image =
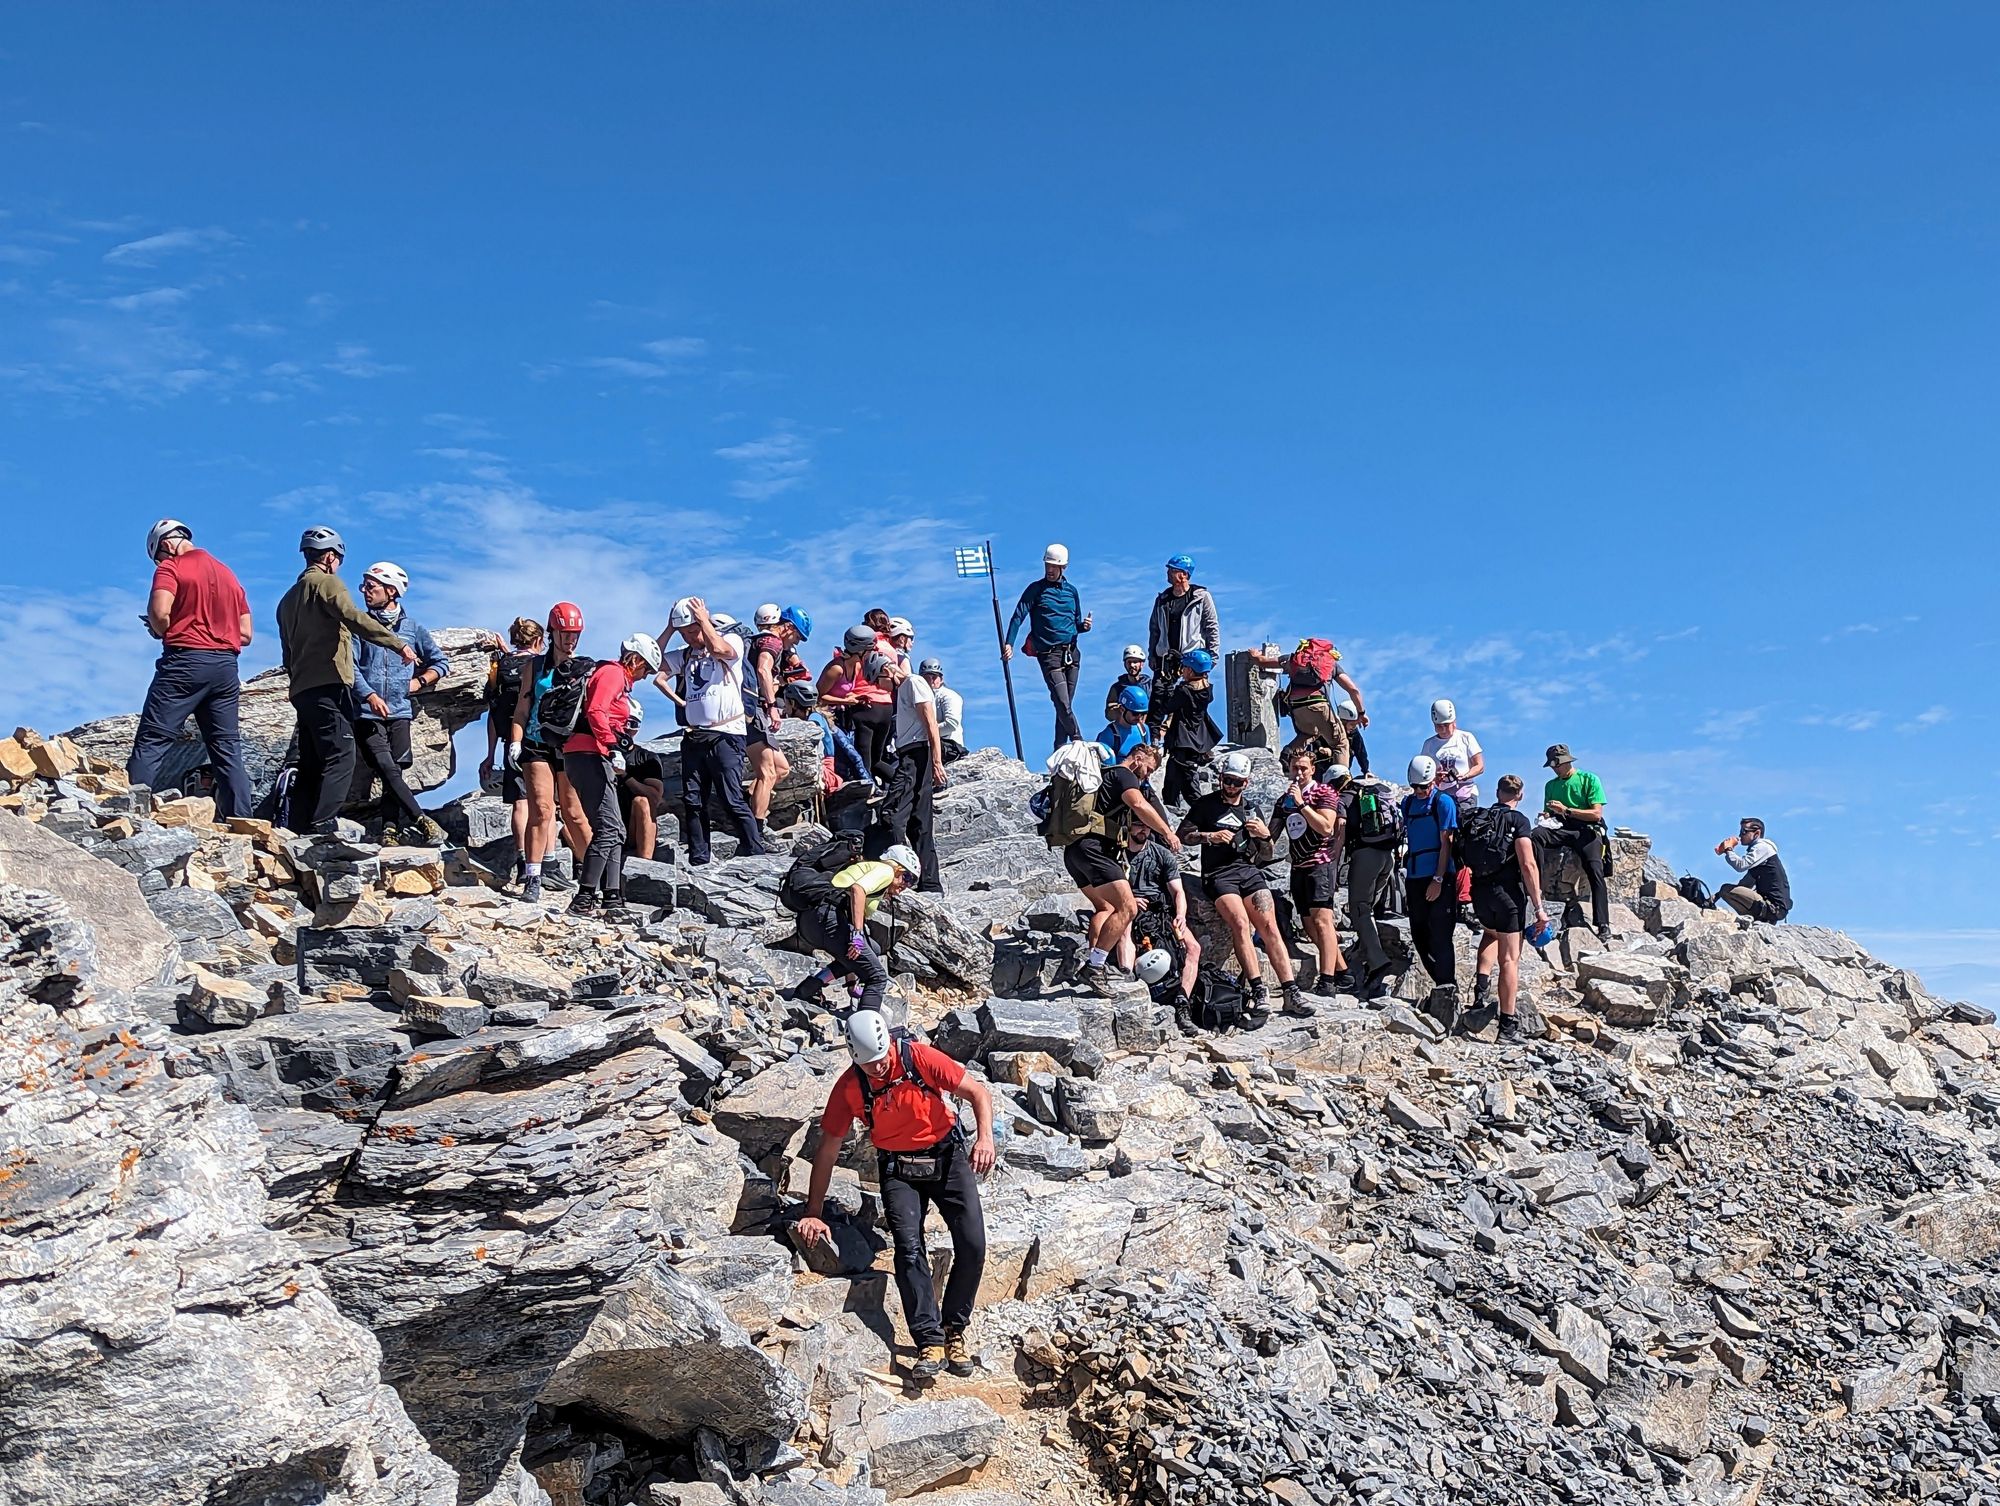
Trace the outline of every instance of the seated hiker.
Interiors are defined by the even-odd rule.
[[[1260,865],[1270,860],[1271,834],[1264,822],[1242,805],[1252,766],[1248,753],[1232,750],[1221,759],[1219,788],[1193,802],[1179,828],[1183,839],[1199,847],[1203,890],[1229,934],[1257,1023],[1268,1017],[1268,990],[1257,948],[1258,938],[1281,985],[1284,1015],[1306,1018],[1312,1014],[1296,982],[1284,937],[1279,928],[1269,882]]]
[[[1095,740],[1111,750],[1114,758],[1121,758],[1137,743],[1152,741],[1147,721],[1150,702],[1149,693],[1142,687],[1128,686],[1119,691],[1117,702],[1108,715],[1107,723]]]
[[[1336,919],[1339,897],[1339,876],[1344,834],[1341,792],[1350,779],[1345,765],[1336,761],[1315,773],[1315,745],[1308,740],[1286,751],[1285,765],[1291,781],[1275,803],[1268,826],[1274,833],[1282,831],[1290,849],[1290,899],[1295,912],[1316,949],[1319,971],[1315,992],[1328,998],[1355,986],[1339,944]]]
[[[656,849],[659,816],[664,807],[664,770],[659,755],[636,740],[643,718],[643,708],[637,697],[629,698],[629,714],[612,761],[618,775],[617,790],[626,831],[626,852],[628,856],[651,861]]]
[[[1124,850],[1128,826],[1135,821],[1158,834],[1170,850],[1178,853],[1181,843],[1147,796],[1145,783],[1160,761],[1153,745],[1139,742],[1119,760],[1103,770],[1094,792],[1065,772],[1058,772],[1050,787],[1050,809],[1045,828],[1045,841],[1062,848],[1065,868],[1093,909],[1088,928],[1089,951],[1079,979],[1083,988],[1102,998],[1114,997],[1107,970],[1108,958],[1126,936],[1138,909],[1128,881]],[[1067,745],[1084,751],[1090,745]]]
[[[838,977],[847,978],[860,1009],[879,1009],[890,979],[885,960],[866,927],[884,899],[904,891],[920,875],[920,860],[906,845],[889,846],[876,860],[859,858],[859,835],[841,834],[796,858],[781,884],[780,901],[797,919],[799,937],[832,960],[795,986],[790,996],[803,1003],[824,1005],[824,989]]]
[[[1476,961],[1475,1009],[1497,1002],[1500,1042],[1513,1043],[1522,1039],[1517,1013],[1519,966],[1524,935],[1532,923],[1539,927],[1546,917],[1529,818],[1519,810],[1525,784],[1517,775],[1502,775],[1496,787],[1497,804],[1492,807],[1473,807],[1461,813],[1454,851],[1471,877],[1471,907],[1483,930]]]
[[[1548,747],[1545,764],[1555,775],[1545,783],[1544,823],[1537,826],[1534,836],[1540,870],[1546,877],[1559,870],[1563,849],[1576,853],[1587,875],[1591,896],[1593,926],[1600,940],[1609,946],[1611,939],[1608,881],[1608,843],[1604,818],[1605,791],[1596,774],[1578,770],[1566,743]],[[1577,912],[1573,902],[1565,905],[1564,926],[1572,924]]]
[[[1714,898],[1753,920],[1775,923],[1785,919],[1793,905],[1787,872],[1774,842],[1767,839],[1763,822],[1756,818],[1743,818],[1739,826],[1739,835],[1725,839],[1714,848],[1736,872],[1743,876],[1742,881],[1723,887]]]
[[[964,742],[962,694],[946,685],[944,666],[938,658],[932,657],[922,660],[918,672],[930,688],[934,699],[944,763],[948,765],[966,756],[968,751]]]
[[[1135,822],[1128,829],[1126,838],[1127,878],[1137,910],[1126,937],[1117,948],[1117,963],[1123,969],[1134,970],[1136,955],[1156,949],[1168,953],[1177,973],[1176,1019],[1181,1019],[1198,973],[1203,950],[1186,923],[1186,895],[1178,856],[1148,828]],[[1152,987],[1159,980],[1141,978]]]
[[[1196,797],[1197,771],[1206,766],[1223,733],[1208,710],[1214,699],[1214,689],[1210,676],[1216,662],[1214,654],[1203,648],[1191,648],[1177,655],[1177,666],[1163,691],[1149,697],[1148,718],[1154,741],[1162,748],[1167,766],[1162,793],[1167,804],[1183,808]]]
[[[976,1367],[965,1340],[984,1270],[986,1242],[978,1178],[991,1170],[996,1160],[992,1094],[953,1059],[889,1026],[881,1014],[867,1008],[850,1014],[844,1028],[853,1064],[836,1080],[821,1118],[804,1213],[794,1230],[801,1241],[832,1243],[823,1208],[836,1164],[855,1121],[863,1121],[878,1155],[881,1200],[893,1240],[895,1278],[907,1327],[918,1353],[908,1372],[913,1383],[927,1387],[947,1368],[956,1376],[972,1376]],[[941,1308],[935,1292],[923,1222],[930,1207],[938,1209],[950,1234],[953,1254]],[[970,1104],[977,1128],[969,1138],[947,1094]]]

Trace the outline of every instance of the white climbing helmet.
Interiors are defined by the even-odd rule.
[[[781,620],[781,607],[776,603],[765,603],[757,606],[753,615],[754,625],[759,628],[775,628]]]
[[[1335,708],[1336,714],[1340,720],[1348,722],[1358,722],[1360,713],[1352,699],[1344,698],[1337,703]]]
[[[1139,957],[1136,968],[1139,978],[1149,986],[1159,983],[1173,970],[1172,955],[1163,949],[1153,948]]]
[[[1224,777],[1234,780],[1248,780],[1252,772],[1252,761],[1249,754],[1240,750],[1227,752],[1219,762],[1219,770]]]
[[[1051,543],[1045,548],[1044,557],[1044,565],[1054,565],[1066,567],[1069,562],[1069,553],[1065,545],[1058,543]]]
[[[659,644],[652,636],[642,633],[636,633],[623,640],[620,646],[621,654],[633,654],[642,659],[655,674],[660,670],[663,658]]]
[[[1407,770],[1407,782],[1413,786],[1429,785],[1435,781],[1438,766],[1434,759],[1426,755],[1419,754],[1410,760]]]
[[[399,598],[408,592],[409,578],[407,572],[392,562],[382,561],[370,565],[361,578],[365,581],[371,579],[390,590]]]
[[[635,733],[642,726],[644,719],[644,709],[638,697],[629,694],[627,698],[628,714],[626,725],[626,730]]]
[[[884,849],[880,857],[880,861],[893,865],[907,875],[915,876],[920,870],[921,862],[915,852],[907,845],[897,844]]]
[[[881,1061],[890,1054],[891,1039],[888,1025],[883,1015],[876,1010],[855,1010],[845,1021],[845,1035],[852,1060],[860,1067]]]
[[[149,529],[147,540],[148,558],[157,562],[161,546],[168,538],[176,536],[192,539],[192,533],[188,526],[177,519],[163,517]]]
[[[1433,724],[1457,723],[1455,704],[1448,698],[1439,698],[1430,705],[1430,716]]]

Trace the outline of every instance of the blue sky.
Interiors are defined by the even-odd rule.
[[[147,523],[173,513],[240,570],[265,633],[303,524],[342,527],[356,564],[388,556],[413,572],[412,610],[436,626],[582,602],[599,650],[694,590],[743,615],[760,599],[798,600],[829,636],[869,604],[909,614],[967,695],[974,741],[1005,740],[984,590],[951,576],[951,546],[994,537],[1008,606],[1049,538],[1067,541],[1097,626],[1085,665],[1090,700],[1142,623],[1166,553],[1188,548],[1219,598],[1227,641],[1332,635],[1368,692],[1383,763],[1414,751],[1432,695],[1452,694],[1498,769],[1533,773],[1545,743],[1564,738],[1607,782],[1614,814],[1713,881],[1712,842],[1760,812],[1791,862],[1801,917],[1847,927],[1950,994],[2000,999],[2000,818],[1989,790],[1994,610],[2000,17],[1984,6],[1397,7],[971,6],[45,7],[17,11],[0,43],[0,652],[0,719],[53,727],[137,705],[151,659],[138,625]],[[1040,754],[1049,718],[1030,684],[1022,720]]]

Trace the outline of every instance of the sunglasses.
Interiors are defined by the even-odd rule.
[[[1219,780],[1221,788],[1232,789],[1241,789],[1247,787],[1247,779],[1224,777]]]

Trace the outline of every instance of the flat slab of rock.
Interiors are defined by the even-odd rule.
[[[74,918],[94,931],[99,941],[97,961],[100,977],[113,987],[128,991],[158,982],[176,951],[174,938],[147,905],[139,882],[129,870],[94,856],[12,812],[0,811],[0,881],[51,892],[66,901]]]
[[[869,1426],[867,1436],[871,1477],[891,1501],[902,1499],[960,1479],[987,1461],[1005,1431],[1005,1423],[986,1403],[972,1396],[893,1407],[879,1415]]]

